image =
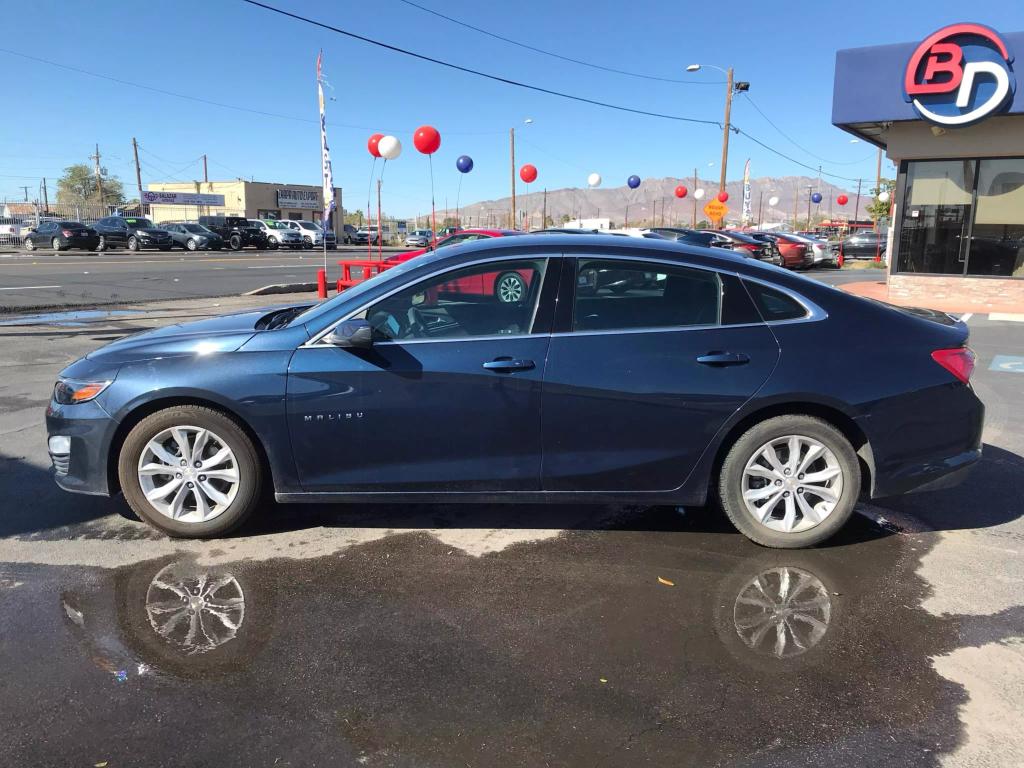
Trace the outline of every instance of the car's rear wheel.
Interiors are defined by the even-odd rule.
[[[222,413],[205,407],[184,405],[159,411],[145,418],[130,431],[121,450],[118,466],[121,487],[132,510],[148,523],[174,537],[203,538],[223,535],[241,524],[257,505],[262,479],[261,465],[253,443],[237,423]]]
[[[65,250],[61,243],[59,238],[54,237],[51,242],[51,246],[54,251],[58,251]]]
[[[526,297],[528,288],[525,279],[517,272],[508,272],[500,274],[495,283],[494,291],[500,303],[517,303],[523,301]]]
[[[242,239],[241,235],[232,235],[230,240],[228,240],[228,243],[231,247],[231,251],[238,251],[242,250]]]
[[[107,247],[105,238],[104,236],[100,236],[97,243],[96,250],[100,252],[105,251]]]
[[[139,251],[139,242],[135,236],[128,237],[127,246],[130,251]]]
[[[784,415],[765,420],[746,431],[729,450],[720,471],[718,492],[724,511],[738,530],[753,541],[764,546],[779,548],[800,548],[820,543],[835,534],[849,519],[858,497],[860,488],[860,469],[856,454],[851,444],[839,430],[821,419],[800,415]]]

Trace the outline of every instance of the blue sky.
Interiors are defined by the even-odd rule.
[[[289,183],[318,183],[320,166],[314,73],[316,52],[322,47],[335,99],[327,105],[336,184],[344,188],[346,208],[365,206],[372,161],[364,146],[370,132],[395,133],[405,151],[385,172],[385,210],[408,216],[430,210],[428,160],[412,148],[412,133],[421,123],[437,126],[443,142],[433,161],[437,204],[455,204],[457,155],[470,154],[476,167],[462,182],[463,203],[508,194],[508,128],[517,126],[517,164],[532,162],[541,174],[531,190],[585,185],[588,172],[601,172],[605,186],[621,185],[628,175],[684,177],[700,167],[702,177],[718,178],[721,141],[720,129],[621,113],[515,88],[414,60],[232,0],[159,0],[133,4],[52,0],[1,2],[0,6],[5,28],[24,30],[24,35],[5,35],[1,48],[164,90],[295,117],[286,120],[201,104],[80,74],[0,52],[5,78],[5,119],[0,122],[0,198],[21,199],[23,183],[34,197],[42,175],[53,183],[67,164],[86,161],[98,141],[106,167],[134,188],[131,137],[141,145],[143,182],[202,177],[198,157],[207,153],[211,179],[245,177]],[[726,3],[639,0],[635,2],[416,0],[423,5],[531,45],[616,68],[689,81],[694,84],[654,82],[589,69],[517,48],[459,27],[395,0],[368,3],[321,0],[270,0],[270,4],[409,49],[495,74],[603,101],[710,120],[721,120],[724,88],[719,72],[684,73],[691,62],[734,66],[737,79],[751,82],[750,99],[803,148],[795,147],[739,96],[734,105],[733,122],[772,146],[806,163],[844,176],[874,178],[874,150],[830,126],[834,53],[839,48],[918,40],[947,23],[975,20],[1005,32],[1024,30],[1024,5],[1010,1],[968,7],[950,0],[767,3],[742,0]],[[734,135],[730,152],[729,179],[738,178],[748,156],[755,176],[811,173]]]

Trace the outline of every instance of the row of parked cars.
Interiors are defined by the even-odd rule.
[[[336,248],[338,239],[333,231],[325,231],[315,222],[300,220],[247,219],[243,216],[200,216],[197,220],[154,223],[149,218],[132,216],[108,216],[88,225],[77,221],[52,219],[42,221],[22,235],[22,243],[28,251],[40,248],[102,250],[113,248],[170,250],[176,246],[190,251],[231,249],[238,250],[248,247],[264,249],[288,248],[296,250],[307,248]]]

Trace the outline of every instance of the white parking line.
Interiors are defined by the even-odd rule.
[[[1024,322],[1024,314],[1018,313],[989,313],[989,319],[995,321]]]
[[[973,316],[973,313],[970,312],[962,314],[959,319],[966,324]]]
[[[22,290],[45,289],[61,288],[61,285],[39,285],[37,286],[28,286],[6,287],[0,287],[0,290],[6,291],[15,290]]]

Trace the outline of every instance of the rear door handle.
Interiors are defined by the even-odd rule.
[[[527,370],[531,370],[535,368],[535,363],[531,360],[507,358],[500,358],[483,364],[483,368],[501,373]]]
[[[702,364],[712,366],[719,366],[740,365],[748,363],[750,359],[749,356],[743,353],[736,353],[713,351],[697,357],[696,361]]]

